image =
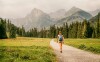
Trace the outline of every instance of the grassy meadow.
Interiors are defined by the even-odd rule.
[[[40,38],[30,38],[18,37],[20,38],[12,39],[6,39],[0,40],[0,62],[56,62],[56,57],[53,51],[54,50],[50,48],[49,43],[51,39],[44,38],[46,39]]]
[[[100,54],[100,39],[65,39],[64,44],[66,44],[80,49],[93,52],[94,53]]]
[[[56,62],[56,56],[53,51],[53,49],[51,49],[49,45],[50,44],[50,40],[52,39],[46,38],[31,38],[19,37],[15,39],[0,39],[0,62]],[[100,39],[65,39],[64,44],[68,45],[81,49],[88,51],[92,51],[91,52],[100,54]]]

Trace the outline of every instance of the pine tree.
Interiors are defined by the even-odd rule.
[[[12,38],[16,38],[16,29],[14,25],[12,24],[10,28],[10,32],[9,37]]]
[[[51,26],[50,27],[50,31],[49,29],[50,35],[51,38],[55,38],[56,36],[56,29],[55,25]]]
[[[96,28],[96,37],[99,38],[100,36],[100,13],[98,13],[97,17]]]
[[[33,33],[34,31],[34,37],[38,37],[37,27],[36,29],[35,27]]]
[[[45,37],[43,36],[44,32],[43,27],[40,32],[40,38],[41,38]]]
[[[78,29],[78,22],[75,22],[73,26],[73,38],[77,38],[77,35],[78,31],[77,33]]]
[[[92,38],[96,38],[95,28],[94,30],[93,28]]]
[[[86,31],[87,29],[86,35],[87,33],[87,38],[91,38],[92,36],[93,30],[93,26],[92,28],[90,22],[87,22],[87,27]]]
[[[4,39],[7,38],[6,29],[6,21],[4,21],[1,17],[0,19],[0,39]]]
[[[23,26],[22,27],[22,36],[25,36],[25,30]]]
[[[78,29],[77,34],[77,38],[82,38],[82,23],[80,22],[78,22]]]
[[[68,37],[71,38],[72,38],[72,31],[71,33],[72,29],[72,24],[70,24],[68,30],[69,30],[68,33]]]
[[[68,38],[68,24],[66,22],[64,25],[63,23],[63,28],[62,33],[65,38]]]
[[[83,27],[82,32],[82,38],[87,38],[88,34],[87,36],[87,21],[85,19],[82,24],[82,29]]]

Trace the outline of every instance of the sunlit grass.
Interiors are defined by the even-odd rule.
[[[100,39],[65,39],[65,44],[79,48],[85,50],[90,51],[95,53],[99,53],[100,55]]]
[[[30,38],[18,37],[20,38],[12,39],[6,39],[0,40],[0,62],[56,62],[56,57],[52,49],[50,48],[49,43],[51,39],[45,38]]]
[[[39,46],[49,46],[49,43],[51,39],[45,38],[29,38],[19,37],[16,39],[6,39],[0,40],[0,46],[30,46],[34,45]]]

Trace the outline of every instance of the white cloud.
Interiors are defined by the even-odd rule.
[[[1,7],[0,12],[0,17],[15,18],[23,17],[27,14],[30,13],[33,8],[37,8],[43,10],[43,11],[48,13],[51,12],[55,11],[59,9],[64,9],[68,10],[72,7],[75,6],[87,11],[91,11],[96,9],[99,8],[100,8],[100,0],[0,0],[0,9]]]

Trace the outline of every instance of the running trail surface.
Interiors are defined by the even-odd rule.
[[[53,38],[50,42],[51,47],[53,48],[56,55],[57,55],[58,61],[59,62],[100,62],[100,55],[94,54],[93,53],[81,50],[67,45],[64,45],[62,46],[63,50],[62,48],[62,53],[60,53],[59,49],[60,51],[59,46],[59,44],[55,42],[54,42]]]

